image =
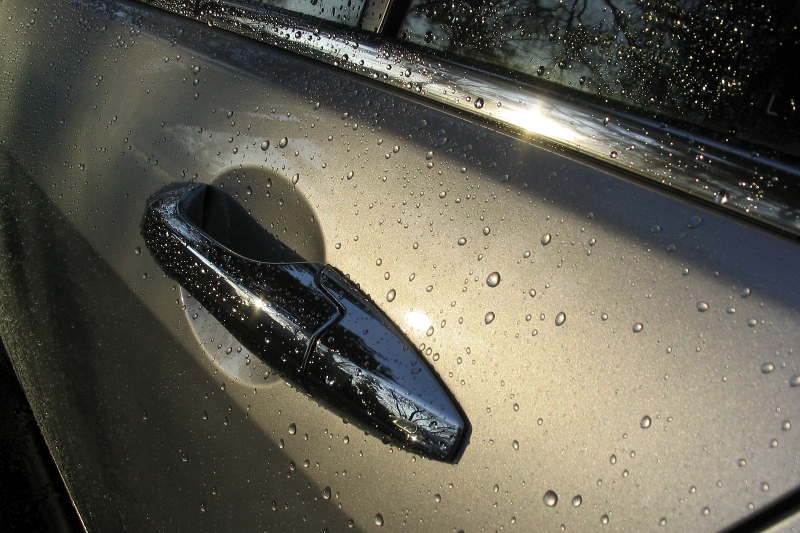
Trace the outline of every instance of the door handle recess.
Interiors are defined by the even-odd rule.
[[[450,395],[413,345],[364,292],[332,266],[308,262],[266,262],[242,257],[211,237],[207,222],[214,219],[212,198],[224,194],[211,187],[190,182],[166,186],[150,198],[140,228],[146,245],[162,269],[203,305],[239,342],[295,387],[310,394],[323,405],[358,423],[361,427],[422,456],[454,463],[466,430],[465,420]]]

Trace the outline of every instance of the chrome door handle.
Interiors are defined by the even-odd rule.
[[[296,387],[307,392],[328,407],[414,452],[434,459],[451,462],[455,460],[466,430],[466,423],[446,389],[412,344],[372,301],[353,283],[333,266],[307,262],[265,262],[243,257],[225,247],[203,230],[203,221],[208,215],[207,197],[224,194],[206,185],[182,183],[165,187],[150,198],[141,223],[141,233],[149,250],[165,272],[176,280],[214,316],[249,350]]]

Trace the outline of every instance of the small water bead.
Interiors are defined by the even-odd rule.
[[[761,372],[765,374],[772,373],[775,369],[775,368],[774,364],[770,363],[764,363],[761,367]]]
[[[326,486],[323,490],[322,495],[323,499],[327,500],[331,499],[332,491],[330,486]]]
[[[752,319],[748,319],[747,324],[750,327],[754,327],[758,324],[758,320],[754,318],[750,318]]]
[[[379,526],[383,526],[384,524],[384,520],[383,515],[379,513],[375,515],[374,520],[375,525]]]
[[[646,429],[650,427],[652,422],[652,420],[650,416],[646,415],[641,419],[640,424],[641,429]]]
[[[607,525],[609,522],[609,516],[605,514],[603,515],[602,515],[600,519],[600,523],[603,525]]]
[[[704,516],[708,516],[710,513],[710,508],[708,507],[704,507],[701,512],[702,515]]]
[[[487,325],[493,322],[495,318],[495,314],[494,313],[490,311],[485,316],[485,322]]]
[[[518,441],[517,440],[513,440],[512,443],[512,447],[515,451],[519,450],[520,445]]]
[[[709,304],[706,302],[702,301],[697,303],[697,307],[698,311],[703,312],[707,311],[709,308]]]
[[[750,296],[751,292],[752,291],[748,288],[745,288],[741,290],[740,294],[741,298],[746,298]]]
[[[610,316],[606,313],[601,313],[601,315],[600,316],[602,321],[607,321],[609,317]]]
[[[742,458],[741,458],[739,459],[738,459],[737,463],[739,467],[743,467],[747,465],[747,463],[746,459]]]
[[[632,329],[634,333],[637,333],[642,331],[643,329],[643,324],[641,323],[635,323]]]
[[[792,426],[790,421],[787,420],[783,422],[781,427],[783,431],[788,431],[790,430]]]
[[[475,100],[474,105],[476,109],[480,109],[483,108],[484,104],[484,99],[481,97],[479,97]]]
[[[288,144],[288,138],[286,137],[284,137],[280,139],[279,143],[279,147],[281,148],[285,148]]]
[[[267,140],[266,140],[262,142],[260,146],[261,150],[264,151],[268,150],[270,146],[270,142]]]
[[[667,524],[667,520],[666,517],[662,517],[659,521],[659,525],[661,526],[665,526]]]
[[[441,495],[438,493],[434,495],[434,500],[436,503],[440,503],[442,499]]]
[[[393,302],[396,296],[396,290],[394,289],[390,289],[387,294],[386,298],[388,302]]]
[[[616,455],[612,454],[610,457],[610,464],[615,465],[617,461],[617,459]]]
[[[558,500],[557,494],[553,490],[548,490],[544,495],[543,500],[544,504],[549,507],[553,507],[557,504]]]
[[[483,234],[484,236],[488,236],[490,234],[491,230],[488,226],[483,228]]]
[[[490,287],[497,287],[499,284],[501,280],[500,275],[498,272],[493,272],[487,277],[486,282],[486,284]]]
[[[458,239],[457,244],[460,246],[462,246],[466,244],[467,240],[465,237],[462,237]]]
[[[297,428],[295,423],[293,423],[288,427],[288,431],[290,435],[295,435],[297,431]]]
[[[799,374],[790,378],[789,383],[791,387],[796,387],[800,386],[800,374]]]
[[[547,233],[541,237],[541,243],[544,247],[550,243],[552,238],[551,234]]]
[[[769,489],[769,484],[765,482],[762,482],[760,486],[760,487],[763,492],[767,492]]]
[[[582,499],[581,495],[577,495],[573,497],[572,502],[571,502],[573,507],[579,507],[582,503]]]
[[[560,326],[564,324],[566,320],[566,314],[563,312],[559,312],[555,318],[555,324],[556,326]]]

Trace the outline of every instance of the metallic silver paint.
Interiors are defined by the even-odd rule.
[[[718,531],[751,517],[798,488],[800,389],[789,384],[800,371],[800,281],[796,273],[800,252],[796,242],[677,195],[429,107],[295,55],[150,8],[128,2],[8,0],[0,5],[0,138],[3,148],[0,255],[0,332],[88,530],[313,530],[377,530],[376,515],[390,531],[515,530],[686,531]],[[142,249],[138,220],[151,191],[184,176],[209,184],[235,169],[249,205],[267,197],[269,179],[297,189],[315,212],[327,261],[354,278],[425,353],[473,424],[471,440],[457,466],[425,461],[376,443],[272,377],[260,386],[227,374],[199,344],[176,287]],[[559,496],[554,507],[543,503],[548,490]],[[485,283],[493,271],[501,275],[496,288]]]

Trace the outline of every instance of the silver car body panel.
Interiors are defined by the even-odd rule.
[[[0,218],[0,332],[82,519],[89,531],[312,530],[520,530],[717,531],[739,524],[795,492],[798,486],[800,339],[800,250],[794,240],[626,175],[432,106],[425,101],[297,55],[139,4],[113,1],[13,2],[0,3],[0,135],[2,154]],[[144,247],[138,226],[148,197],[165,184],[190,179],[223,187],[269,229],[315,261],[326,261],[352,277],[423,352],[473,424],[470,439],[456,465],[425,460],[366,436],[239,353],[238,346],[161,271]],[[501,281],[493,288],[486,280],[496,271]]]

